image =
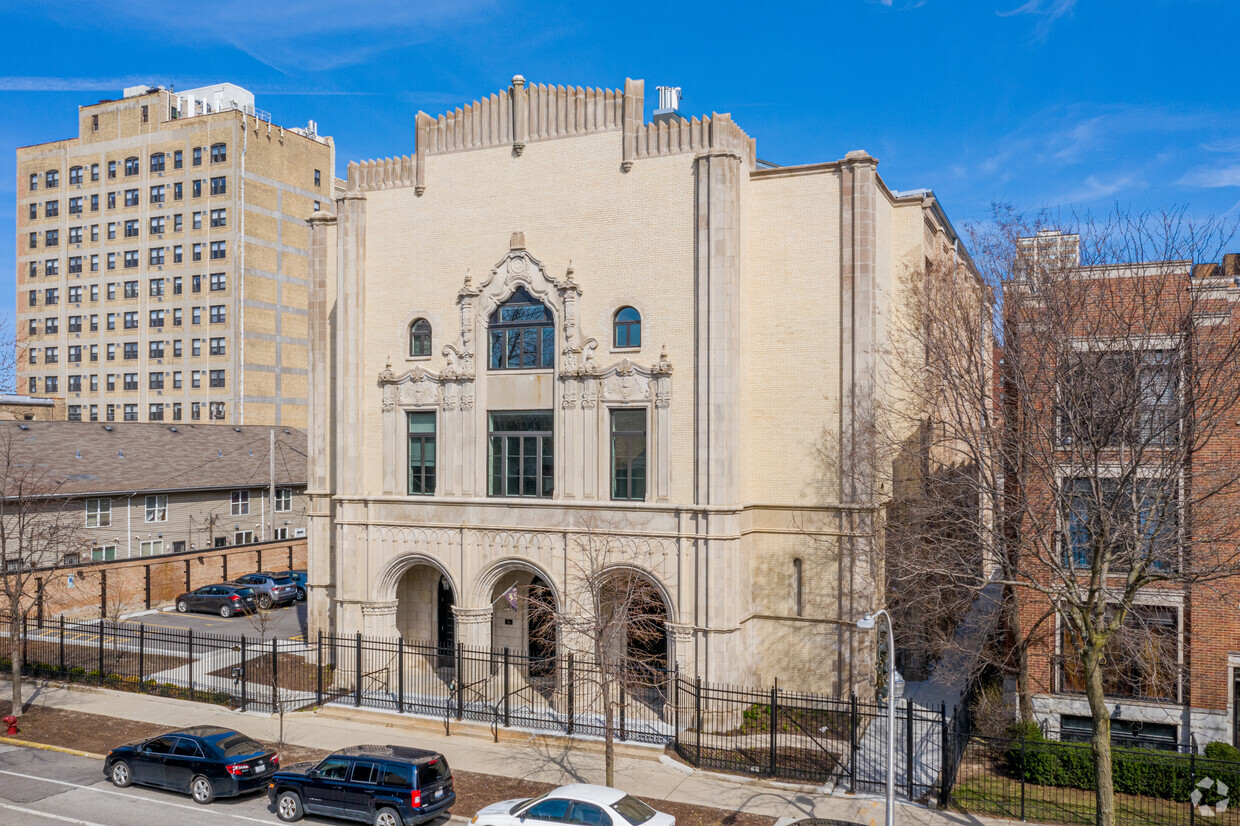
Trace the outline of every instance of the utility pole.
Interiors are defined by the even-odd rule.
[[[273,427],[269,432],[269,469],[270,475],[269,479],[270,517],[270,523],[272,527],[273,539],[274,537],[274,528],[276,509],[275,464],[275,433]],[[263,537],[264,542],[267,539],[266,534],[266,526],[264,526]]]

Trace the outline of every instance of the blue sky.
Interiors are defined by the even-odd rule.
[[[729,112],[757,142],[759,157],[786,165],[837,159],[860,147],[880,158],[880,172],[893,189],[933,188],[956,225],[985,218],[991,201],[1006,200],[1025,210],[1186,207],[1194,215],[1240,215],[1240,75],[1228,43],[1240,26],[1240,4],[1232,0],[822,0],[816,3],[581,3],[511,4],[481,0],[304,0],[296,3],[226,0],[189,6],[164,0],[5,3],[0,26],[8,35],[0,60],[0,218],[9,230],[0,234],[0,315],[12,318],[15,196],[14,148],[75,135],[76,106],[119,95],[123,86],[150,82],[185,89],[227,80],[251,89],[275,122],[294,127],[314,118],[337,142],[338,175],[348,161],[412,152],[416,110],[437,113],[504,87],[516,72],[535,82],[618,88],[626,76],[646,79],[648,117],[658,84],[683,87],[683,113]]]

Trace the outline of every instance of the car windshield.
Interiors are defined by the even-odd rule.
[[[239,733],[230,735],[219,742],[217,746],[224,754],[228,758],[244,755],[260,753],[264,751],[264,747],[256,741]]]
[[[509,814],[515,815],[520,810],[526,807],[531,807],[548,796],[551,792],[548,792],[535,798],[525,799],[520,801],[510,809]]]
[[[644,823],[654,817],[658,813],[639,799],[627,795],[612,805],[612,808],[634,826]]]
[[[237,595],[243,598],[252,597],[254,593],[253,589],[246,587],[238,588],[234,591]]]

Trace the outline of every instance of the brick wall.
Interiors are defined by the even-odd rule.
[[[205,549],[199,551],[105,562],[84,563],[48,572],[43,581],[45,618],[62,614],[70,618],[98,617],[105,605],[109,616],[121,605],[121,614],[169,605],[184,591],[262,570],[306,569],[307,561],[306,539],[297,540]]]

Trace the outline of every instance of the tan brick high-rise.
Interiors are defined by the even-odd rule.
[[[642,81],[607,90],[528,85],[518,76],[509,88],[437,118],[419,113],[414,155],[353,165],[336,211],[311,218],[310,622],[314,628],[548,652],[572,647],[572,640],[549,638],[511,591],[540,595],[561,612],[577,602],[592,530],[622,538],[625,567],[651,579],[663,598],[665,663],[714,681],[769,682],[833,692],[872,685],[871,640],[853,623],[876,605],[882,502],[872,472],[849,458],[842,475],[822,455],[854,441],[884,390],[879,357],[897,273],[954,250],[954,233],[931,193],[889,191],[866,152],[849,152],[842,160],[785,168],[758,163],[754,143],[727,114],[688,119],[667,111],[646,122]]]
[[[17,149],[17,263],[18,379],[20,392],[66,399],[68,418],[86,421],[186,421],[304,426],[307,419],[307,334],[308,216],[333,198],[333,140],[316,135],[313,126],[294,130],[272,124],[269,115],[255,108],[253,94],[230,83],[178,93],[161,88],[129,88],[122,99],[80,107],[78,137]]]

